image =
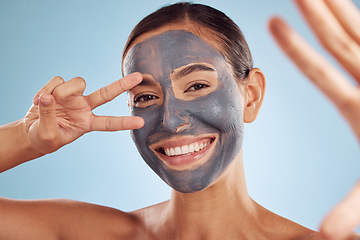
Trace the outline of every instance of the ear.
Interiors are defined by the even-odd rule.
[[[263,100],[265,92],[266,84],[265,77],[263,73],[260,69],[256,68],[253,68],[249,73],[245,88],[244,97],[244,122],[249,123],[253,122],[256,118],[260,110]]]

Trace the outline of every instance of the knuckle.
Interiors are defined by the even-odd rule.
[[[107,88],[108,87],[104,87],[100,89],[99,92],[101,99],[105,101],[108,101],[109,97],[109,92]]]
[[[342,52],[346,54],[353,54],[354,50],[354,46],[355,46],[354,42],[346,39],[339,39],[338,42],[338,44],[337,48]]]
[[[41,114],[45,117],[51,116],[53,113],[53,109],[51,108],[42,108],[41,110]]]
[[[126,91],[127,89],[126,84],[124,79],[119,80],[117,81],[118,83],[118,85],[121,91]]]
[[[114,124],[112,119],[110,118],[106,118],[105,123],[105,127],[106,131],[111,131],[113,128],[113,124]]]
[[[322,43],[326,49],[334,53],[337,53],[342,55],[343,56],[350,55],[348,54],[352,55],[354,54],[354,50],[357,48],[356,43],[347,37],[338,35],[334,35],[333,37],[329,38],[325,38],[322,42]]]
[[[356,94],[348,94],[343,98],[339,104],[339,108],[343,111],[346,112],[350,112],[357,111],[360,107],[360,99],[358,95]]]

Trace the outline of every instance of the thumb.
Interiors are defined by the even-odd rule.
[[[40,117],[39,124],[39,128],[40,132],[43,137],[48,139],[56,136],[50,136],[57,133],[57,123],[55,111],[55,100],[54,98],[51,94],[45,93],[39,96],[39,113]]]

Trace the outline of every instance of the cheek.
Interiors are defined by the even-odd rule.
[[[141,117],[145,120],[145,124],[142,128],[134,130],[131,131],[131,134],[135,143],[138,145],[139,144],[145,145],[145,143],[148,137],[156,130],[156,125],[157,127],[158,123],[159,109],[158,111],[159,106],[152,106],[147,108],[141,109],[131,109],[130,114],[133,116],[137,116]]]
[[[225,132],[237,131],[242,130],[243,123],[242,102],[242,96],[239,90],[238,85],[236,81],[229,73],[226,68],[217,66],[216,67],[218,70],[218,78],[219,84],[217,90],[207,95],[204,100],[205,104],[201,111],[199,113],[199,117],[203,116],[203,120],[212,125],[217,127],[220,131]]]
[[[192,103],[192,109],[195,110],[192,114],[198,119],[202,120],[201,121],[213,126],[223,132],[227,132],[234,128],[237,128],[241,126],[243,121],[242,117],[241,100],[240,96],[236,88],[235,91],[227,89],[221,88],[208,95],[200,101],[196,101]]]

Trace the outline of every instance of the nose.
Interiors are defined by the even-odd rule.
[[[181,103],[180,103],[174,99],[166,99],[163,103],[162,115],[161,124],[162,129],[168,132],[172,133],[176,133],[180,132],[184,129],[185,129],[188,124],[189,116],[187,112],[183,107]]]

